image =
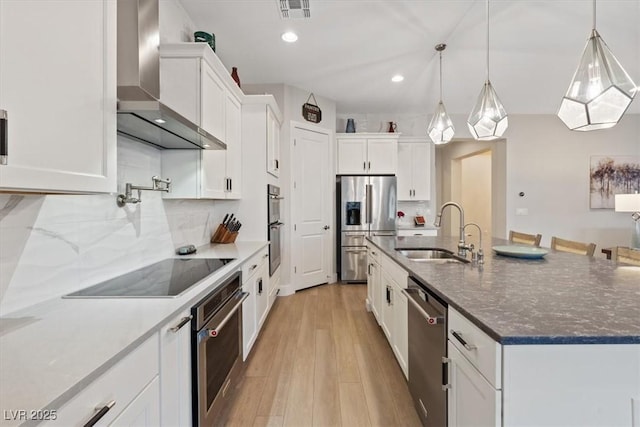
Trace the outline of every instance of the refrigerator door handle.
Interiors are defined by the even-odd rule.
[[[366,216],[366,222],[369,224],[373,223],[372,222],[372,205],[373,207],[372,200],[372,187],[374,187],[370,184],[367,184],[366,187],[366,211],[367,209]]]

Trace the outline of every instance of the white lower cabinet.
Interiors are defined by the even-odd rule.
[[[388,340],[398,363],[406,378],[408,375],[408,300],[402,293],[402,289],[406,288],[408,275],[406,271],[399,266],[393,261],[384,255],[380,255],[380,290],[381,308],[379,320],[380,325]]]
[[[44,424],[48,426],[69,426],[84,425],[95,417],[99,419],[96,425],[142,425],[155,426],[159,425],[160,411],[159,405],[160,399],[158,383],[159,365],[159,338],[157,333],[150,338],[113,366],[57,411],[57,418]],[[134,423],[135,419],[143,419],[146,423],[138,424]]]
[[[501,391],[494,388],[482,375],[460,352],[450,341],[448,345],[449,371],[449,380],[450,388],[448,392],[448,426],[465,426],[474,427],[501,426]]]
[[[155,427],[161,425],[160,420],[160,401],[158,397],[159,393],[159,377],[156,376],[145,388],[117,417],[110,425],[114,427]]]
[[[439,232],[435,229],[426,229],[417,228],[413,229],[398,229],[395,234],[399,237],[418,236],[437,236]]]
[[[367,287],[368,289],[368,300],[370,309],[378,322],[380,324],[382,317],[381,318],[383,296],[381,274],[381,269],[376,257],[371,253],[376,251],[368,247]]]
[[[258,336],[260,329],[266,318],[270,307],[269,300],[269,292],[268,247],[265,247],[242,265],[242,287],[244,292],[248,292],[249,295],[243,304],[242,312],[243,322],[243,360],[246,360]]]
[[[166,324],[160,331],[160,386],[161,426],[186,426],[192,424],[192,402],[191,375],[192,371],[191,358],[191,315],[190,310],[185,310]]]

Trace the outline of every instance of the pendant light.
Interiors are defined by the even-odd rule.
[[[442,101],[442,51],[446,49],[446,44],[439,44],[435,46],[436,51],[439,52],[439,59],[440,99],[433,116],[428,127],[428,133],[431,140],[438,145],[445,144],[451,141],[454,135],[455,129]]]
[[[473,137],[477,140],[493,140],[502,136],[508,126],[508,120],[506,112],[495,91],[489,79],[489,0],[486,3],[487,25],[487,39],[486,70],[487,76],[486,80],[475,105],[467,120],[468,127]]]
[[[559,108],[557,115],[570,130],[588,131],[613,127],[620,119],[631,103],[637,91],[636,86],[602,39],[596,29],[596,0],[593,0],[593,28],[591,32],[577,69]]]

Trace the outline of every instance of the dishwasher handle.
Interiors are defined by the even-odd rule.
[[[444,316],[433,316],[428,313],[415,299],[413,295],[419,292],[414,289],[402,289],[402,293],[406,296],[408,300],[418,311],[426,320],[428,325],[444,324],[445,320]]]

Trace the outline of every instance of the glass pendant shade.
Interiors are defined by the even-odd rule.
[[[508,126],[508,119],[507,114],[494,89],[489,80],[487,80],[484,85],[481,91],[475,106],[469,116],[467,122],[469,130],[476,140],[493,140],[502,136]]]
[[[577,69],[566,93],[563,98],[557,115],[570,130],[588,131],[613,127],[620,119],[631,103],[637,91],[635,83],[631,79],[604,42],[597,31],[593,29],[590,36]]]
[[[430,138],[436,145],[445,144],[451,141],[454,135],[455,129],[442,101],[440,101],[437,106],[433,116],[428,127],[428,134]]]
[[[446,44],[441,43],[435,46],[435,50],[439,53],[439,72],[440,94],[440,99],[432,118],[428,127],[428,134],[431,140],[437,145],[445,144],[451,141],[455,133],[455,129],[443,103],[442,98],[442,53],[446,48]]]

